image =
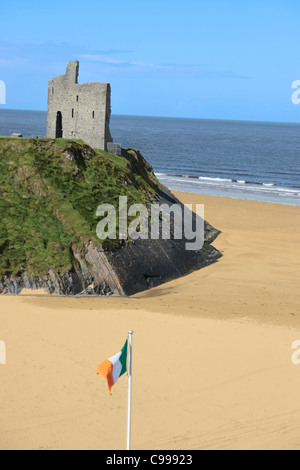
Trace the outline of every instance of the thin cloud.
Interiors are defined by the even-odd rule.
[[[219,70],[215,69],[211,66],[206,65],[188,64],[156,64],[135,60],[128,60],[106,57],[100,54],[79,54],[77,58],[92,63],[96,63],[100,65],[107,65],[112,66],[112,68],[118,69],[122,68],[123,71],[133,71],[137,72],[152,71],[165,72],[169,74],[197,78],[222,78],[245,79],[250,79],[253,77],[242,75],[230,70]]]
[[[78,58],[84,60],[92,62],[96,62],[104,64],[116,65],[117,66],[140,67],[144,69],[146,68],[159,69],[163,70],[166,69],[170,69],[170,67],[166,65],[158,65],[151,63],[133,60],[129,60],[110,58],[104,57],[98,54],[84,54],[82,55],[78,55]]]
[[[7,64],[13,65],[21,60],[31,66],[35,65],[43,67],[50,63],[65,62],[77,56],[91,54],[91,56],[99,54],[102,57],[126,54],[132,53],[132,51],[119,49],[110,49],[98,51],[91,51],[84,47],[72,44],[66,43],[41,42],[35,41],[31,42],[11,41],[10,42],[0,41],[0,59]],[[120,60],[115,58],[116,63],[123,62]],[[114,59],[108,59],[113,64]]]
[[[52,42],[25,42],[16,41],[8,42],[0,41],[0,63],[2,68],[13,70],[17,70],[22,68],[22,72],[42,71],[48,73],[53,70],[57,70],[57,73],[62,73],[66,63],[70,60],[79,60],[85,62],[84,71],[85,77],[105,74],[111,76],[119,74],[121,70],[123,74],[131,77],[136,76],[148,78],[156,78],[169,79],[173,78],[190,79],[211,79],[215,78],[226,79],[251,79],[251,77],[243,75],[231,70],[220,70],[211,64],[194,64],[154,63],[148,62],[138,59],[132,58],[133,51],[119,49],[91,50],[84,47],[72,44],[66,43],[57,44]],[[132,56],[126,59],[126,55]]]

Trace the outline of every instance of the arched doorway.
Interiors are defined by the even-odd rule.
[[[62,118],[62,114],[59,110],[59,112],[57,112],[56,123],[56,138],[62,138],[63,136]]]

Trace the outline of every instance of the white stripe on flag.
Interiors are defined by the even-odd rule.
[[[113,375],[114,384],[116,383],[120,376],[121,370],[122,370],[122,366],[120,360],[119,360],[121,356],[122,352],[122,351],[110,358],[109,357],[109,361],[113,364],[113,371],[112,375]]]

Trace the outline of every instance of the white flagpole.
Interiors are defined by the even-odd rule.
[[[129,353],[128,360],[128,418],[127,437],[127,450],[131,450],[131,419],[132,397],[132,339],[133,331],[129,331],[128,336],[128,355]]]

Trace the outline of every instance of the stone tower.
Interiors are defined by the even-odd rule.
[[[109,127],[111,111],[111,91],[110,84],[106,83],[96,83],[78,84],[79,62],[70,62],[67,68],[66,75],[59,76],[49,81],[48,96],[47,137],[52,138],[81,139],[93,148],[107,150],[107,143],[112,141]]]

